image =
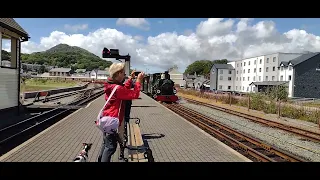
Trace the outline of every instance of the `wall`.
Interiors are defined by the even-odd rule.
[[[16,69],[0,68],[0,109],[10,108],[11,107],[18,106],[18,82],[19,84],[18,75],[18,70]]]
[[[220,91],[234,91],[234,70],[228,69],[218,69],[217,73],[218,77],[217,82],[218,80],[217,86],[217,90]],[[231,80],[228,80],[228,77],[231,77]],[[229,74],[229,71],[231,71],[231,74]],[[220,80],[220,77],[222,77],[222,80]],[[220,86],[222,86],[222,89],[220,89]],[[228,86],[230,86],[230,89],[228,89]]]
[[[252,82],[256,82],[263,81],[264,69],[264,56],[258,56],[249,58],[243,60],[235,61],[235,91],[244,92],[248,92],[252,91],[252,90],[249,85]],[[261,72],[259,72],[259,68],[261,68]],[[256,71],[253,70],[256,69]],[[261,59],[261,64],[260,62]],[[250,73],[249,71],[250,68]],[[249,81],[248,79],[249,76]]]
[[[319,68],[320,64],[320,55],[317,55],[304,62],[295,66],[294,67],[294,91],[293,93],[294,97],[318,98],[320,98],[320,71],[316,71],[316,68]]]
[[[210,74],[210,90],[217,90],[216,84],[217,82],[217,70],[215,66],[212,66]]]

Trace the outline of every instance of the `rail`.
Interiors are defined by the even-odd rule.
[[[316,142],[320,142],[320,133],[319,133],[305,129],[300,128],[298,127],[287,125],[283,123],[270,120],[244,113],[226,108],[221,107],[206,103],[187,98],[184,97],[183,99],[188,101],[192,103],[204,106],[218,110],[234,115],[245,118],[254,122],[255,122],[266,125],[270,127],[275,127],[279,129],[285,130],[285,131],[293,133],[308,139]]]
[[[259,140],[252,137],[246,135],[218,122],[213,119],[195,111],[178,104],[165,104],[166,107],[183,117],[187,120],[198,126],[207,132],[223,142],[228,145],[232,147],[247,157],[255,161],[268,162],[302,162],[307,161],[301,158],[267,144]]]

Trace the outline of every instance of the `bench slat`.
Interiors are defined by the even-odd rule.
[[[128,139],[130,139],[129,141],[131,146],[134,147],[144,146],[143,140],[141,134],[140,128],[138,124],[132,123],[128,123],[129,128],[128,126],[130,137],[128,134]],[[128,154],[130,162],[147,162],[148,160],[144,157],[144,153],[141,153],[136,150],[131,150],[129,156]]]

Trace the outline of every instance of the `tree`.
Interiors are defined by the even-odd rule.
[[[220,60],[216,60],[212,61],[208,60],[198,60],[194,62],[187,67],[185,71],[186,74],[194,74],[195,72],[199,75],[207,75],[209,74],[211,69],[214,63],[215,64],[227,64],[227,59],[222,59]]]
[[[45,66],[43,65],[41,65],[38,71],[39,74],[43,74],[45,71]]]

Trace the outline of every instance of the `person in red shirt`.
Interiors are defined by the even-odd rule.
[[[134,78],[134,71],[124,85],[122,82],[125,78],[125,69],[124,71],[125,63],[113,63],[109,68],[109,72],[110,76],[105,84],[105,100],[107,100],[113,89],[117,85],[119,85],[112,97],[110,99],[108,103],[103,110],[103,116],[115,117],[119,119],[119,125],[118,130],[121,138],[123,139],[124,119],[125,105],[125,101],[128,100],[138,99],[140,94],[141,83],[144,76],[143,72],[140,73],[137,78],[133,90],[131,89],[132,83],[132,78]],[[111,134],[103,133],[103,139],[102,146],[100,151],[100,155],[98,157],[98,162],[110,162],[112,156],[115,152],[117,147],[117,143],[116,134],[114,133]]]

